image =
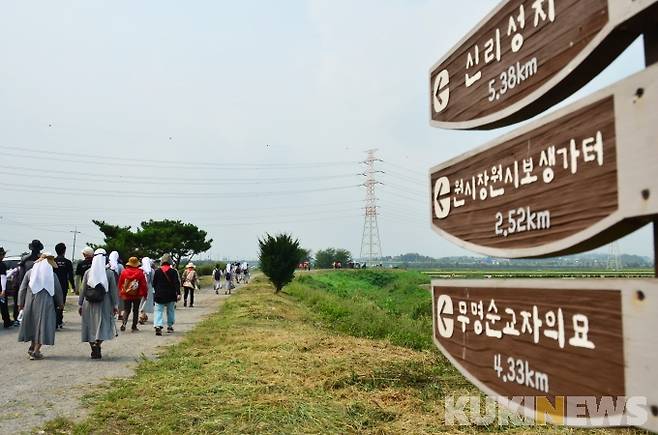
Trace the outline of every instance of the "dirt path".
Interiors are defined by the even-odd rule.
[[[88,386],[97,385],[108,379],[130,376],[141,357],[153,358],[160,348],[176,342],[199,321],[216,310],[227,297],[223,295],[217,296],[212,289],[204,289],[195,294],[195,308],[183,308],[181,302],[176,311],[175,334],[155,337],[151,315],[146,325],[141,325],[138,333],[120,332],[119,337],[103,344],[103,359],[99,361],[89,360],[90,349],[88,344],[80,342],[80,318],[77,313],[77,298],[69,296],[67,301],[64,329],[57,332],[55,346],[44,346],[42,352],[46,359],[39,361],[29,361],[27,353],[28,343],[17,343],[18,328],[0,331],[0,420],[0,433],[12,433],[29,431],[49,420],[59,416],[74,418],[83,416],[85,411],[80,404],[80,397],[88,391]]]

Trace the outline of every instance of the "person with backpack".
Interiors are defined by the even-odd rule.
[[[247,284],[249,283],[250,276],[248,263],[247,262],[243,262],[241,266],[243,278],[243,282]]]
[[[114,316],[118,313],[118,292],[114,272],[106,267],[106,251],[100,248],[95,251],[91,266],[82,279],[78,302],[82,325],[81,336],[81,341],[90,343],[91,350],[91,359],[102,359],[101,346],[103,341],[110,340],[117,336]]]
[[[131,257],[125,267],[120,276],[118,285],[120,298],[124,301],[124,315],[122,320],[121,331],[125,331],[131,311],[133,315],[131,330],[133,332],[139,331],[137,326],[139,319],[139,307],[142,299],[146,297],[148,293],[148,286],[144,272],[140,267],[139,261],[137,257]]]
[[[189,306],[191,309],[194,305],[194,292],[199,286],[199,280],[198,275],[196,271],[196,267],[191,261],[187,265],[182,277],[184,292],[184,307],[188,306],[187,305],[188,297],[189,294],[190,300]]]
[[[219,295],[219,289],[223,288],[222,287],[221,281],[222,275],[222,269],[221,267],[218,263],[213,270],[212,275],[213,275],[214,285],[214,289],[217,295],[218,293]]]
[[[77,295],[79,295],[82,279],[85,273],[91,266],[94,255],[94,251],[91,247],[87,247],[83,248],[81,252],[83,257],[83,259],[79,261],[76,266],[75,277],[76,277],[75,284],[76,282],[75,293]]]
[[[19,264],[19,282],[22,283],[24,278],[27,273],[40,258],[41,256],[41,252],[44,247],[42,243],[39,240],[35,239],[28,246],[31,252],[27,255],[22,258]]]
[[[224,294],[230,294],[233,287],[234,287],[233,280],[233,272],[232,274],[233,269],[232,264],[231,262],[227,262],[226,267],[225,274],[226,288]]]
[[[167,333],[174,333],[173,325],[175,324],[175,304],[180,298],[180,289],[181,285],[179,276],[177,271],[171,266],[172,262],[170,254],[165,254],[161,259],[161,266],[155,271],[153,280],[154,294],[154,326],[156,335],[161,337],[164,321],[164,313],[166,310],[167,316]]]
[[[241,279],[239,267],[238,268],[239,263],[237,262],[233,262],[232,267],[232,272],[233,280],[236,286],[239,284]]]
[[[31,268],[26,274],[21,284],[19,294],[19,305],[24,314],[19,331],[18,342],[31,342],[28,352],[30,360],[39,360],[44,358],[41,352],[42,345],[54,345],[55,341],[56,321],[56,313],[55,308],[63,306],[63,298],[61,286],[54,272],[57,265],[52,254],[44,253],[36,260]]]

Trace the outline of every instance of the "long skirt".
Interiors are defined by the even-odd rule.
[[[20,327],[18,339],[19,342],[29,342],[33,341],[45,345],[54,345],[55,340],[56,322],[56,315],[54,301],[53,297],[44,289],[35,295],[28,289],[26,294],[26,298],[23,313],[23,319]]]
[[[82,319],[81,342],[93,342],[99,340],[103,341],[113,339],[117,334],[116,322],[113,313],[113,307],[109,293],[106,293],[104,300],[98,303],[94,303],[84,300],[82,307]]]
[[[148,313],[149,314],[154,312],[154,290],[153,288],[150,284],[148,287],[148,292],[147,297],[142,299],[141,303],[139,308],[140,312]]]

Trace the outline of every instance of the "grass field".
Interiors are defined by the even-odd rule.
[[[285,291],[309,307],[324,323],[327,328],[360,337],[386,339],[394,344],[418,350],[434,349],[431,334],[431,300],[427,290],[430,278],[419,272],[413,271],[344,270],[340,271],[302,275],[293,283]]]
[[[274,295],[272,288],[261,277],[229,299],[220,311],[203,322],[182,341],[164,351],[159,359],[141,362],[133,378],[115,381],[90,393],[85,400],[90,411],[89,418],[79,422],[58,418],[43,428],[47,433],[256,433],[279,434],[315,433],[330,434],[357,433],[477,433],[486,432],[533,433],[636,433],[633,429],[611,430],[576,430],[546,426],[443,426],[443,405],[446,395],[479,394],[427,341],[427,314],[422,306],[429,298],[422,286],[428,279],[417,272],[340,272],[303,275],[281,295]],[[405,333],[395,333],[401,326]],[[377,325],[369,329],[367,323]]]
[[[557,269],[535,270],[522,270],[488,269],[474,270],[445,269],[443,270],[424,270],[420,273],[432,278],[451,279],[484,279],[493,278],[498,279],[521,278],[643,278],[654,277],[654,269],[624,269],[619,271],[595,269]]]

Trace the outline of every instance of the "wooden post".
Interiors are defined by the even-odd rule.
[[[643,34],[644,45],[645,65],[647,67],[657,62],[658,62],[658,21],[652,25],[647,26],[647,30]],[[658,277],[658,219],[653,219],[653,234],[654,256],[654,268],[655,276]],[[658,192],[651,192],[651,194],[658,194]]]
[[[653,222],[653,232],[654,238],[653,236],[654,254],[654,267],[655,277],[658,277],[658,219],[654,219]]]
[[[645,65],[647,67],[657,62],[658,62],[658,22],[656,22],[646,30],[643,34],[644,43]]]

